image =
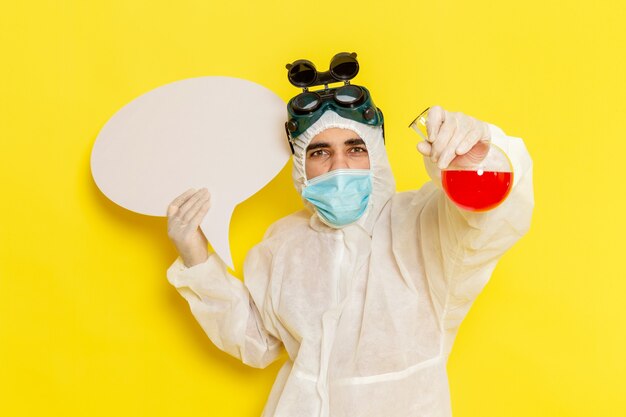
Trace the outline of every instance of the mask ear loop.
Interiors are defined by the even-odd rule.
[[[303,190],[309,185],[309,181],[308,176],[306,170],[306,147],[305,149],[302,156],[302,167],[304,175],[304,180],[303,184],[304,186]]]

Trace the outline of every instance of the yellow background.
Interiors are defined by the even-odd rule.
[[[323,70],[336,51],[357,51],[362,71],[354,82],[368,86],[378,106],[385,111],[388,149],[399,191],[419,187],[427,177],[414,147],[417,137],[406,125],[426,106],[436,104],[497,124],[511,135],[524,137],[535,163],[536,206],[531,232],[505,255],[462,327],[448,365],[454,416],[626,416],[626,303],[624,188],[626,65],[626,5],[617,1],[409,1],[396,3],[377,1],[149,1],[111,0],[12,2],[1,10],[0,120],[2,197],[0,216],[0,416],[259,416],[279,364],[262,371],[248,368],[214,348],[189,313],[185,302],[167,282],[164,273],[176,254],[166,235],[166,219],[136,215],[109,202],[92,183],[89,165],[90,150],[101,127],[121,107],[138,96],[164,84],[191,77],[215,75],[242,77],[264,85],[287,100],[298,91],[287,82],[285,64],[299,58],[310,58]],[[237,208],[230,231],[236,267],[240,269],[247,250],[260,239],[267,225],[301,206],[286,168],[271,184]]]

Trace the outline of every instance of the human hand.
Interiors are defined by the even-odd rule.
[[[206,187],[199,190],[190,189],[173,200],[168,207],[167,211],[168,221],[168,235],[174,244],[185,265],[188,267],[204,262],[208,258],[207,245],[208,241],[199,227],[202,220],[210,207],[210,195]]]
[[[426,124],[428,135],[427,140],[418,143],[417,149],[423,155],[430,158],[432,162],[437,164],[439,169],[445,169],[453,161],[461,165],[475,163],[485,158],[490,148],[491,136],[488,124],[459,112],[448,112],[440,106],[434,106],[429,109]]]

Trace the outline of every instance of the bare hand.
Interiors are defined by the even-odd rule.
[[[479,162],[488,154],[491,140],[490,130],[488,124],[461,113],[448,112],[439,106],[434,106],[429,109],[426,125],[428,133],[428,140],[418,143],[418,151],[431,159],[432,162],[437,164],[439,169],[445,169],[452,161],[459,162]]]
[[[197,191],[190,189],[173,200],[168,207],[167,211],[168,221],[168,235],[176,247],[184,263],[188,267],[204,262],[208,258],[207,247],[208,242],[206,238],[199,227],[210,206],[210,195],[207,189],[204,188]]]

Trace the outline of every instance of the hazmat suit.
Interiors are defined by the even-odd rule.
[[[263,412],[264,417],[405,417],[410,416],[449,417],[451,413],[446,364],[457,330],[472,303],[487,282],[501,255],[528,230],[533,204],[531,160],[521,139],[506,136],[500,129],[490,124],[492,142],[502,148],[514,165],[514,187],[505,202],[492,211],[481,213],[459,210],[443,193],[438,169],[425,157],[431,181],[416,191],[397,193],[384,146],[381,127],[366,126],[328,111],[294,143],[293,178],[299,193],[305,185],[305,149],[313,137],[326,128],[337,127],[355,131],[367,145],[372,173],[372,192],[366,212],[357,222],[341,228],[331,228],[322,222],[311,205],[272,224],[262,241],[248,253],[244,267],[244,283],[231,276],[216,254],[211,254],[206,262],[187,269],[179,257],[167,271],[168,280],[189,303],[192,313],[215,345],[251,366],[264,368],[278,357],[284,345],[288,358],[279,372]]]

